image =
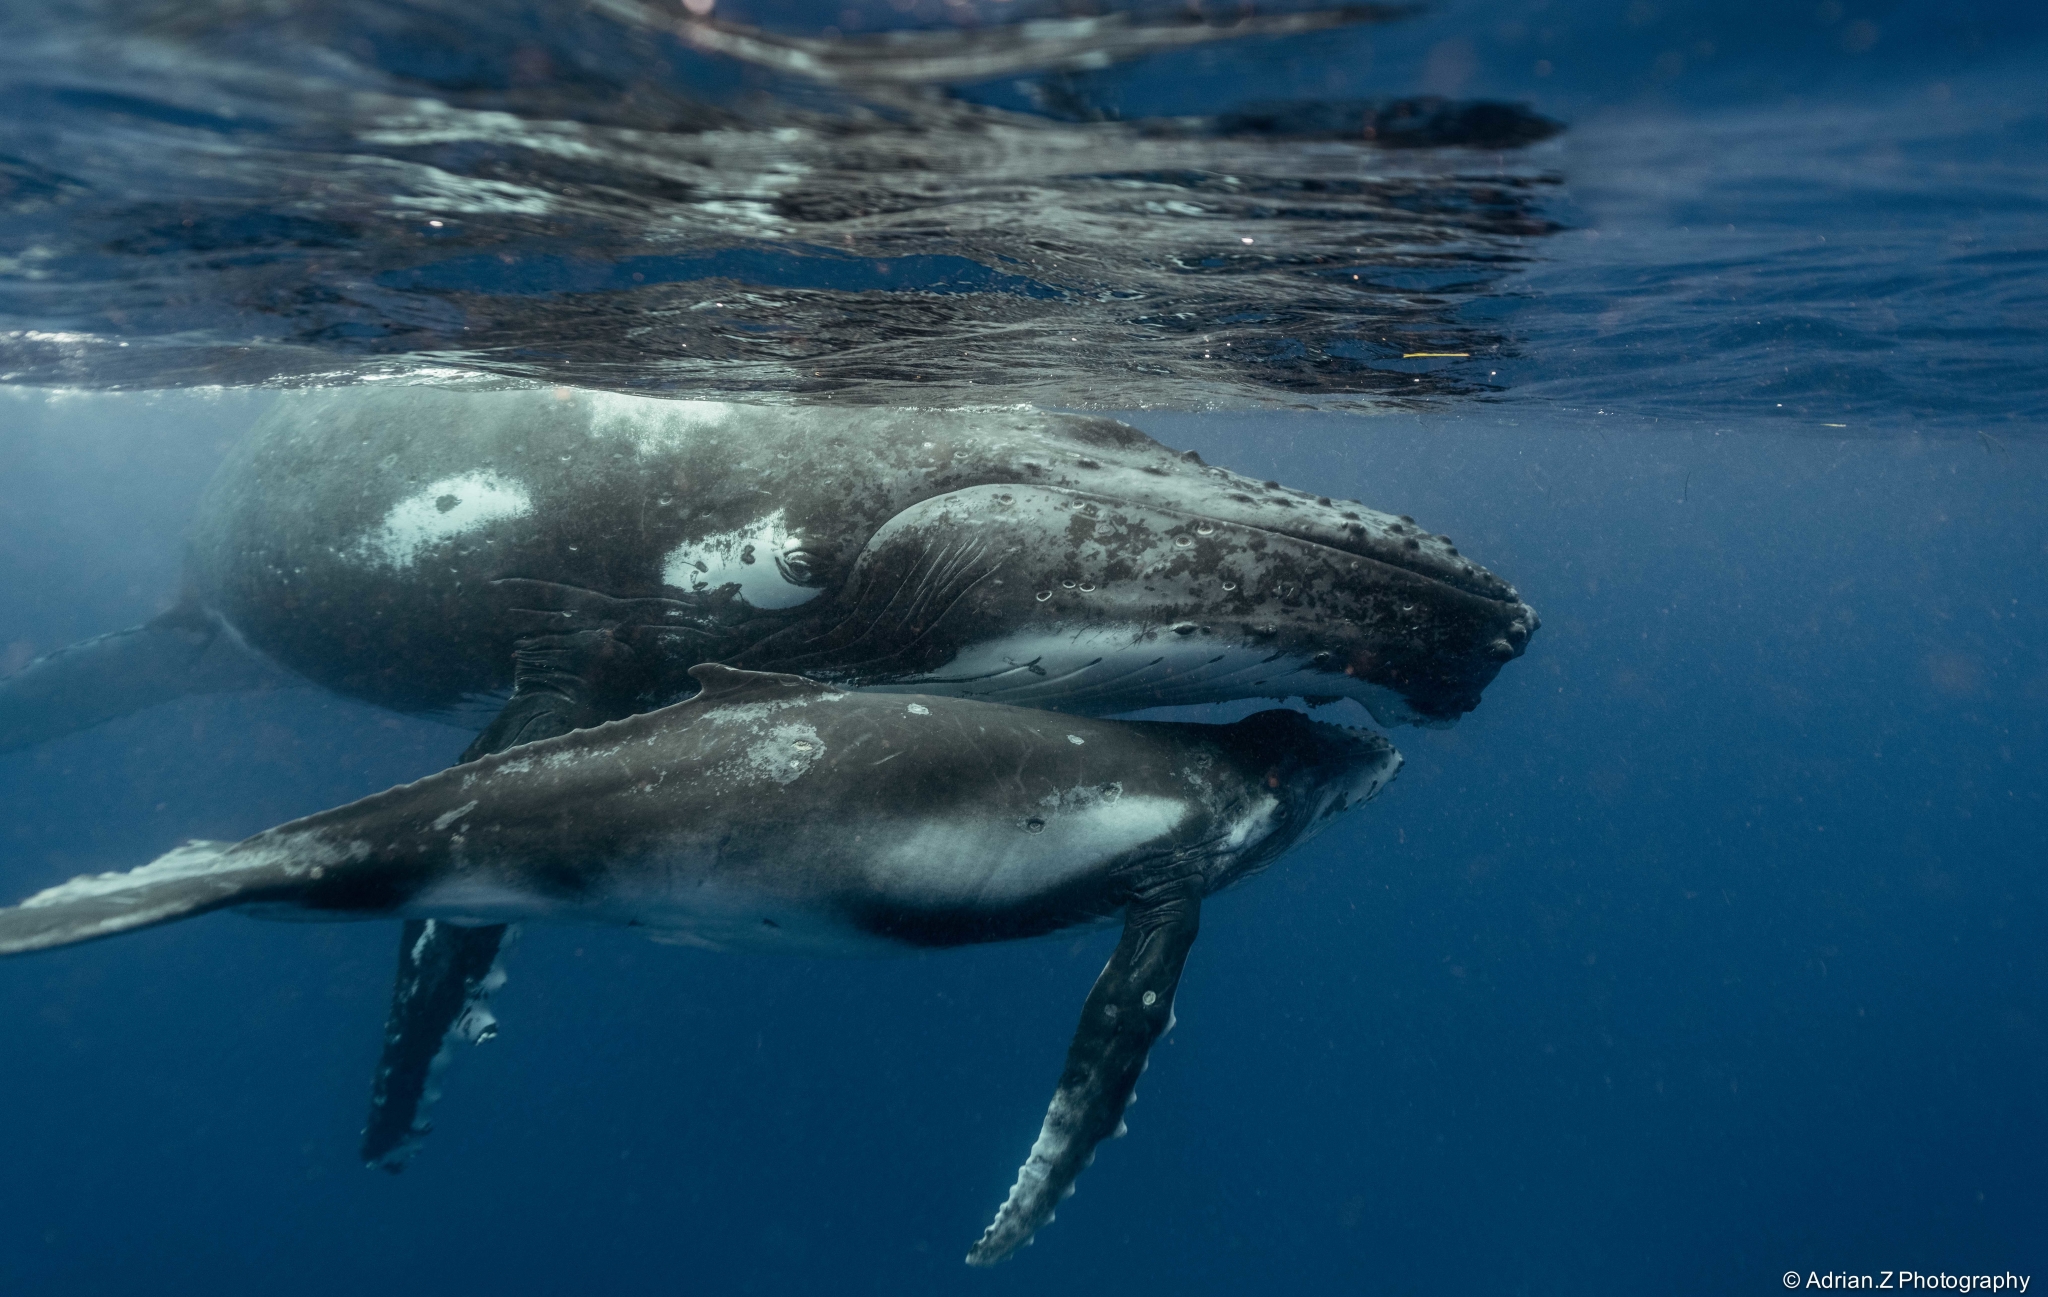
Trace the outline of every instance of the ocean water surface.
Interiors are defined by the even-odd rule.
[[[831,1291],[1764,1292],[1834,1273],[2031,1276],[2048,1269],[2048,805],[2048,346],[2048,30],[2030,5],[1443,2],[1413,14],[1258,9],[1256,19],[1137,8],[1009,48],[980,36],[1014,17],[1086,23],[1079,11],[1006,4],[725,7],[687,14],[622,5],[10,6],[0,18],[0,672],[170,607],[193,511],[211,473],[285,385],[532,382],[783,404],[1041,405],[1111,412],[1213,464],[1414,517],[1517,585],[1544,626],[1454,729],[1390,731],[1409,763],[1390,791],[1246,885],[1215,897],[1130,1125],[1032,1247],[990,1272],[960,1264],[1028,1149],[1111,930],[888,960],[779,959],[654,946],[622,930],[528,924],[494,1003],[503,1033],[454,1061],[426,1148],[402,1177],[366,1173],[353,1156],[389,991],[396,924],[269,925],[226,914],[0,964],[10,1139],[0,1276],[5,1292]],[[234,838],[446,767],[470,736],[309,688],[187,698],[0,757],[0,876],[9,902],[80,873],[134,868],[187,838]],[[898,28],[933,40],[835,49]]]

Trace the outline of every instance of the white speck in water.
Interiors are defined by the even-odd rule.
[[[909,703],[907,709],[909,713],[915,715],[930,715],[930,709],[922,704],[914,703]]]

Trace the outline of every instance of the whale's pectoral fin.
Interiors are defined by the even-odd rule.
[[[1180,875],[1142,889],[1129,903],[1123,936],[1088,997],[1055,1094],[1038,1137],[1005,1203],[966,1259],[971,1265],[993,1265],[1030,1241],[1035,1230],[1052,1221],[1057,1204],[1073,1192],[1074,1183],[1102,1141],[1123,1133],[1123,1116],[1152,1046],[1173,1024],[1172,1002],[1185,960],[1199,928],[1200,878]]]
[[[394,986],[361,1152],[367,1165],[396,1173],[402,1169],[430,1127],[423,1117],[436,1073],[445,1066],[458,1039],[479,1042],[497,1034],[486,1000],[505,978],[498,960],[507,925],[462,926],[434,920],[413,920],[404,925]],[[631,712],[628,683],[635,678],[636,652],[608,628],[586,628],[524,638],[515,651],[515,689],[504,709],[463,754],[460,765],[509,748],[615,719]]]
[[[514,692],[498,715],[463,753],[460,762],[467,762],[523,744],[561,735],[631,714],[638,695],[639,655],[630,644],[609,629],[593,629],[521,639],[514,651]]]
[[[0,682],[0,752],[27,747],[188,695],[274,687],[291,683],[292,678],[245,648],[213,616],[189,600],[141,626],[79,642],[38,658]]]
[[[464,761],[666,705],[692,689],[680,666],[718,656],[708,646],[718,640],[717,612],[682,601],[662,598],[619,598],[576,586],[524,578],[504,578],[491,582],[512,624],[524,630],[514,645],[514,689],[505,707],[463,755]]]
[[[487,998],[505,980],[498,958],[508,925],[465,927],[434,920],[412,920],[404,924],[398,969],[361,1152],[367,1166],[398,1173],[430,1128],[422,1113],[433,1097],[428,1088],[459,1040],[478,1043],[497,1034]]]

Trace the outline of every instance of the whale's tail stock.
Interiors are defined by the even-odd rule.
[[[249,649],[215,616],[190,598],[140,626],[75,643],[33,660],[14,674],[0,678],[0,752],[23,749],[188,695],[272,688],[290,684],[293,678]]]

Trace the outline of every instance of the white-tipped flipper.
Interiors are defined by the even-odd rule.
[[[0,955],[20,954],[84,942],[222,908],[272,899],[295,888],[303,869],[280,858],[286,853],[223,842],[192,841],[133,871],[79,877],[36,894],[12,909],[0,910]]]
[[[1125,1133],[1124,1115],[1151,1048],[1172,1022],[1171,1001],[1198,925],[1199,891],[1180,882],[1130,903],[1123,937],[1088,997],[1059,1084],[1037,1138],[1000,1210],[966,1258],[969,1265],[992,1266],[1031,1241],[1035,1231],[1052,1221],[1056,1205],[1073,1194],[1079,1173],[1093,1162],[1098,1144]]]

